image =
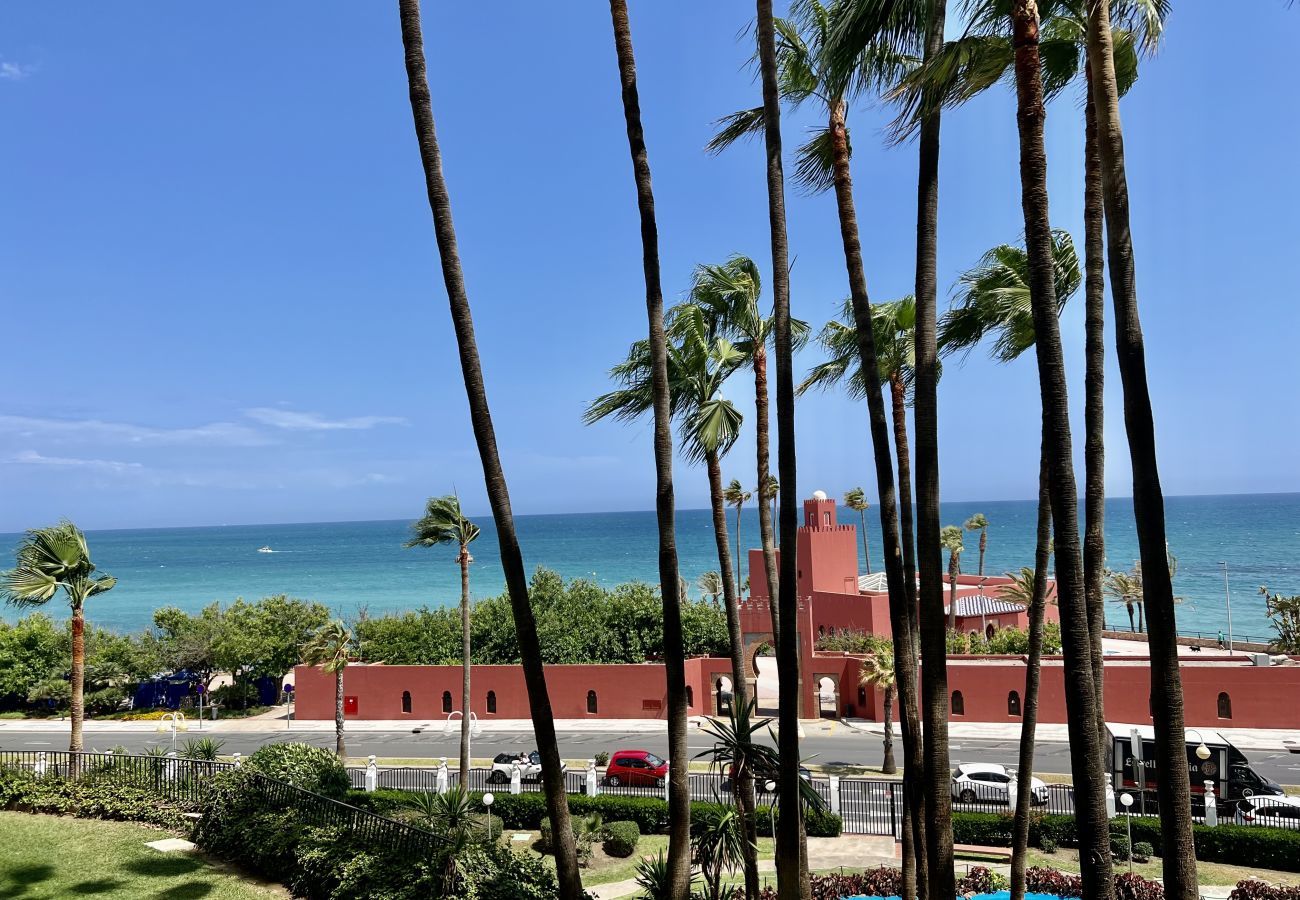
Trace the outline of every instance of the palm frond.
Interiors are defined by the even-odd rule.
[[[737,141],[757,137],[763,133],[764,123],[762,106],[732,113],[717,120],[713,123],[718,130],[705,147],[707,152],[715,156]]]
[[[831,130],[827,127],[810,129],[810,137],[796,151],[793,181],[808,194],[822,193],[834,185],[834,150]],[[846,142],[848,142],[848,132],[846,127]],[[852,150],[850,141],[849,146],[850,157]]]

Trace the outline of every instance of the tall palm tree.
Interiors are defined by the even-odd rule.
[[[964,550],[962,526],[951,525],[942,527],[940,535],[941,546],[949,553],[948,570],[949,594],[948,631],[955,631],[957,618],[956,610],[957,590],[957,579],[960,572],[960,558]]]
[[[85,536],[73,523],[65,520],[56,525],[26,532],[16,551],[15,567],[0,574],[0,597],[8,604],[21,608],[42,607],[62,591],[71,610],[71,688],[69,749],[74,755],[83,749],[85,658],[85,628],[84,607],[87,600],[112,589],[117,580],[111,575],[97,575]]]
[[[334,675],[336,696],[335,711],[336,741],[336,754],[341,762],[346,762],[347,757],[344,733],[345,720],[344,705],[344,672],[351,657],[358,651],[354,635],[341,620],[333,620],[320,628],[302,648],[303,663],[310,666],[320,666],[325,673]]]
[[[738,578],[745,568],[745,561],[742,555],[741,546],[741,515],[743,505],[751,499],[753,492],[745,491],[739,479],[732,479],[724,490],[724,499],[727,505],[734,506],[736,511],[735,520],[735,544],[736,548],[734,566],[734,570]]]
[[[893,703],[896,684],[896,671],[892,653],[878,652],[863,658],[859,684],[883,690],[883,711],[884,732],[883,743],[884,753],[881,770],[883,774],[894,774],[896,770],[893,749]]]
[[[702,573],[698,578],[696,583],[701,593],[702,598],[707,598],[716,607],[719,598],[723,596],[724,590],[724,584],[722,574],[716,570],[709,570]]]
[[[493,515],[516,632],[534,732],[541,761],[548,815],[553,825],[557,876],[562,900],[579,900],[583,895],[564,780],[534,615],[528,593],[527,577],[514,525],[507,484],[500,461],[476,343],[471,311],[465,286],[431,104],[421,30],[419,0],[399,0],[399,13],[410,102],[458,350],[471,419]]]
[[[722,483],[720,461],[738,439],[743,418],[731,402],[722,396],[723,385],[745,358],[725,337],[710,338],[703,310],[687,303],[670,311],[667,354],[670,412],[679,422],[680,444],[687,461],[705,463],[709,481],[715,540],[720,569],[718,575],[726,612],[733,674],[733,703],[744,703],[748,697],[744,660],[744,645],[739,616],[739,596],[730,557],[725,511],[726,493]],[[648,341],[634,343],[627,359],[610,371],[619,387],[595,399],[583,417],[590,423],[609,417],[625,421],[637,419],[653,408],[653,388]],[[747,778],[738,787],[737,800],[752,825],[753,783]],[[746,871],[758,890],[757,855],[753,854]]]
[[[1106,571],[1105,591],[1124,605],[1130,622],[1130,632],[1143,632],[1140,609],[1142,603],[1143,589],[1140,566],[1135,566],[1130,573]],[[1135,607],[1139,610],[1138,621],[1135,626]]]
[[[635,62],[626,0],[609,0],[629,150],[631,156],[640,219],[654,421],[653,438],[656,479],[656,510],[658,529],[658,559],[664,621],[663,643],[668,705],[668,739],[670,759],[687,759],[687,708],[682,627],[682,604],[675,539],[670,395],[657,229],[650,170],[641,119]],[[672,897],[685,899],[690,893],[691,871],[690,844],[690,801],[687,767],[680,764],[669,769],[669,839],[668,862]]]
[[[987,546],[987,531],[989,523],[987,517],[982,513],[976,513],[967,519],[963,525],[964,529],[972,532],[976,531],[980,532],[979,544],[978,575],[984,576],[984,563]]]
[[[460,569],[461,584],[462,666],[462,707],[459,766],[462,779],[467,779],[470,770],[471,724],[471,623],[469,566],[474,561],[469,552],[469,545],[480,536],[480,528],[462,514],[458,497],[454,494],[427,500],[425,515],[411,526],[413,537],[404,544],[405,548],[438,546],[445,544],[457,545],[456,561]]]
[[[1094,680],[1093,649],[1084,586],[1068,407],[1068,397],[1059,325],[1046,176],[1046,156],[1043,133],[1045,113],[1037,7],[1033,0],[1012,0],[1010,14],[1014,40],[1022,204],[1029,278],[1044,425],[1044,454],[1048,461],[1059,605],[1061,610],[1068,722],[1071,744],[1081,858],[1090,858],[1093,864],[1083,867],[1084,891],[1088,896],[1106,900],[1113,896],[1109,848],[1109,826],[1104,797],[1104,768]]]
[[[1133,479],[1133,504],[1140,554],[1144,567],[1144,603],[1148,623],[1152,678],[1152,702],[1157,764],[1171,775],[1157,782],[1162,824],[1163,874],[1166,894],[1173,900],[1191,900],[1198,892],[1190,806],[1189,772],[1179,759],[1185,752],[1184,715],[1172,581],[1165,563],[1166,528],[1155,441],[1155,428],[1146,374],[1144,344],[1138,308],[1122,125],[1119,110],[1120,87],[1109,0],[1089,0],[1087,37],[1088,59],[1093,74],[1091,95],[1096,114],[1112,297],[1116,322],[1116,340]]]
[[[870,505],[861,486],[846,491],[843,498],[846,508],[859,512],[866,573],[871,575],[871,566],[867,531],[865,523],[865,512],[869,509]]]

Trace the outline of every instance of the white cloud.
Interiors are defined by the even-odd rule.
[[[23,80],[35,71],[35,66],[31,65],[18,63],[5,60],[0,60],[0,79],[9,80]]]
[[[248,417],[262,424],[281,429],[306,431],[357,430],[369,429],[379,425],[404,424],[407,420],[401,417],[381,416],[365,416],[337,419],[329,419],[315,412],[299,412],[268,407],[256,407],[244,411]]]
[[[270,439],[249,426],[237,423],[219,422],[194,427],[162,428],[90,419],[57,419],[0,415],[0,433],[16,434],[24,438],[45,437],[56,439],[90,441],[136,445],[179,445],[202,444],[232,446],[258,446],[271,443]]]
[[[80,468],[119,473],[142,470],[143,466],[139,463],[109,460],[45,456],[35,451],[23,451],[4,461],[11,464],[43,466]]]

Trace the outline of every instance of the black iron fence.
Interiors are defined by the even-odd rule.
[[[16,751],[0,750],[0,767],[28,772],[39,777],[70,778],[89,781],[99,779],[132,784],[151,790],[172,801],[188,806],[196,805],[205,797],[213,774],[233,768],[233,763],[185,758],[105,752],[35,751]]]

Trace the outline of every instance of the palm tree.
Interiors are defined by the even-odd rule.
[[[1140,609],[1143,598],[1143,589],[1140,564],[1128,572],[1107,571],[1105,577],[1105,591],[1124,605],[1130,622],[1130,632],[1143,632]],[[1135,607],[1139,608],[1138,621],[1136,625],[1134,617]]]
[[[883,774],[894,774],[896,769],[893,751],[893,702],[896,683],[896,672],[892,653],[878,652],[863,658],[859,684],[880,689],[883,693],[884,755],[881,770]]]
[[[431,105],[421,30],[419,0],[399,0],[399,12],[411,108],[453,323],[471,419],[493,515],[524,674],[534,732],[541,761],[548,815],[554,827],[557,878],[562,900],[578,900],[583,896],[564,780],[534,614],[529,600],[527,577],[514,525],[507,484],[499,457],[461,264]]]
[[[724,490],[724,499],[727,505],[734,506],[736,511],[735,521],[736,547],[734,570],[738,575],[745,570],[745,563],[741,550],[741,533],[740,529],[742,506],[752,498],[752,492],[745,491],[738,479],[732,479]]]
[[[358,651],[354,635],[341,620],[333,620],[320,628],[302,649],[303,663],[310,666],[321,666],[323,672],[334,675],[336,695],[335,714],[336,738],[336,753],[341,763],[347,760],[344,732],[345,719],[344,708],[344,672],[351,657]]]
[[[71,653],[70,752],[76,754],[83,750],[85,659],[85,628],[84,607],[87,600],[112,589],[118,583],[112,575],[97,575],[85,536],[73,523],[65,520],[56,525],[26,532],[16,551],[15,567],[0,574],[0,597],[8,604],[24,609],[43,606],[62,591],[71,609]],[[72,765],[77,766],[75,754]]]
[[[984,513],[976,513],[967,519],[963,526],[966,531],[980,531],[978,566],[978,572],[979,576],[984,576],[984,563],[987,546],[987,531],[989,523]]]
[[[471,719],[471,627],[469,566],[473,561],[468,545],[478,538],[481,529],[462,514],[458,496],[449,495],[428,499],[424,516],[410,527],[414,536],[404,544],[405,548],[438,546],[452,543],[458,547],[456,561],[460,569],[461,583],[462,667],[462,706],[459,765],[462,779],[467,779],[470,771]]]
[[[859,512],[866,571],[867,574],[871,574],[870,556],[868,542],[868,537],[865,522],[865,511],[871,507],[863,490],[860,486],[845,492],[843,500],[846,507]]]
[[[949,553],[948,570],[949,594],[948,631],[956,631],[956,603],[957,579],[960,573],[960,557],[964,551],[962,527],[954,525],[949,525],[942,528],[940,536],[941,547]]]
[[[1163,874],[1166,893],[1173,900],[1191,900],[1198,892],[1190,806],[1189,772],[1178,760],[1185,751],[1184,715],[1172,581],[1162,560],[1167,548],[1162,489],[1160,485],[1153,416],[1146,374],[1143,337],[1138,308],[1122,125],[1119,112],[1119,79],[1109,0],[1089,0],[1087,36],[1088,57],[1093,76],[1091,93],[1097,121],[1112,297],[1116,322],[1116,339],[1133,478],[1133,505],[1140,552],[1147,575],[1144,585],[1144,605],[1148,620],[1152,678],[1152,703],[1157,763],[1173,776],[1159,779],[1158,794],[1162,820]]]
[[[709,570],[702,573],[697,580],[697,585],[703,598],[709,599],[712,604],[717,605],[719,597],[724,594],[723,579],[721,573],[716,570]]]
[[[1051,513],[1054,527],[1058,603],[1061,609],[1068,721],[1071,742],[1081,858],[1090,857],[1094,864],[1083,867],[1084,893],[1105,900],[1113,896],[1109,848],[1109,827],[1104,798],[1103,757],[1094,680],[1093,649],[1084,587],[1066,382],[1059,324],[1046,176],[1046,156],[1043,133],[1045,113],[1037,7],[1031,0],[1013,0],[1010,13],[1014,40],[1022,204],[1029,275],[1028,280],[1042,399],[1044,456],[1048,459]]]
[[[677,548],[675,544],[670,394],[657,230],[650,170],[641,119],[635,62],[626,0],[609,0],[628,143],[631,157],[640,219],[654,422],[653,446],[656,475],[656,510],[658,529],[658,559],[663,612],[663,641],[668,707],[669,759],[685,760],[687,753],[687,706]],[[684,898],[690,893],[690,798],[686,766],[678,765],[669,770],[669,863],[672,896]],[[725,516],[722,531],[725,544]]]

